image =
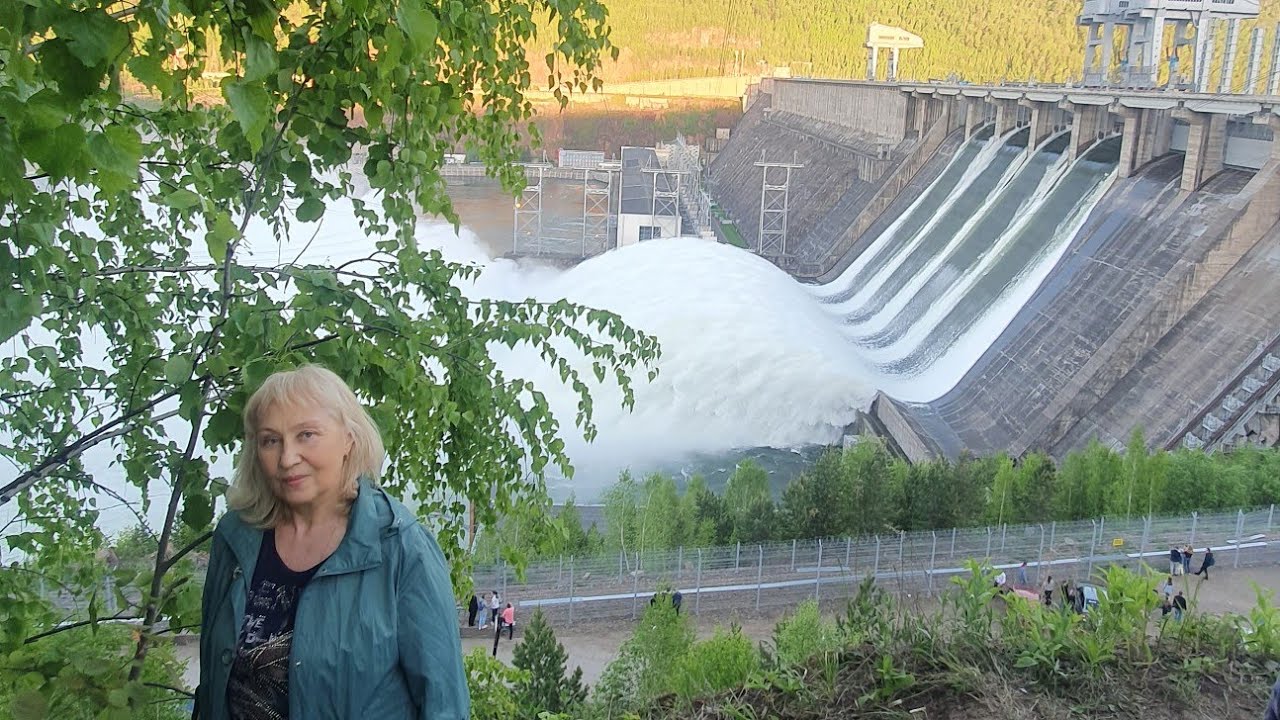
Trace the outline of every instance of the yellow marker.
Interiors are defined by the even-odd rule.
[[[1125,544],[1123,538],[1115,538],[1112,542],[1113,547],[1121,547]]]

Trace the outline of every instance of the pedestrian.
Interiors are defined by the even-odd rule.
[[[1024,588],[1029,587],[1027,568],[1027,562],[1023,560],[1018,569],[1018,586]]]
[[[1191,567],[1194,550],[1189,544],[1183,548],[1182,555],[1183,574],[1191,574]]]
[[[514,609],[512,603],[507,603],[505,608],[502,613],[502,623],[508,631],[509,640],[513,640],[515,622],[514,617]]]
[[[499,615],[501,604],[499,593],[496,590],[491,594],[489,602],[490,620],[494,625],[498,626],[499,632],[501,629],[499,622]]]
[[[1171,548],[1169,556],[1170,564],[1170,575],[1178,575],[1182,568],[1182,555],[1180,549],[1176,546]]]
[[[1162,589],[1163,596],[1166,603],[1171,603],[1174,592],[1174,582],[1171,575],[1167,580]]]
[[[677,589],[672,596],[672,604],[674,608],[676,614],[679,616],[682,602],[682,593]]]
[[[479,602],[478,612],[479,614],[479,629],[484,630],[488,627],[490,614],[489,605],[490,594],[486,592]]]
[[[1007,582],[1007,576],[1004,570],[1002,570],[994,577],[994,587],[1003,590],[1003,589]]]
[[[1182,591],[1178,591],[1172,602],[1174,610],[1174,614],[1175,620],[1180,621],[1187,609],[1187,601]]]
[[[199,677],[193,712],[203,720],[242,718],[376,718],[389,720],[464,719],[471,711],[449,568],[434,536],[403,505],[376,485],[386,455],[377,427],[352,391],[338,375],[315,365],[270,375],[249,397],[243,411],[244,442],[226,498],[227,510],[212,535],[199,638]]]
[[[1052,576],[1047,576],[1043,586],[1043,598],[1046,606],[1052,606],[1053,581]]]
[[[476,627],[477,615],[480,608],[480,603],[474,591],[471,595],[468,605],[468,627]]]
[[[1203,574],[1205,580],[1209,579],[1209,569],[1215,565],[1216,563],[1212,549],[1207,547],[1205,553],[1200,569],[1195,574],[1198,576]]]

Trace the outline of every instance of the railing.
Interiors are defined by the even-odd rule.
[[[477,592],[498,591],[524,613],[538,607],[557,625],[634,619],[657,590],[669,588],[683,592],[683,609],[694,614],[748,612],[791,606],[809,597],[825,603],[846,601],[863,578],[871,576],[888,590],[906,595],[933,595],[942,591],[970,560],[1006,569],[1011,582],[1019,583],[1019,565],[1026,561],[1026,585],[1038,588],[1045,578],[1085,580],[1106,566],[1121,565],[1136,569],[1143,563],[1167,573],[1170,547],[1193,544],[1197,569],[1206,545],[1214,548],[1218,569],[1280,561],[1280,545],[1268,541],[1274,518],[1274,506],[1260,510],[1186,516],[1096,520],[917,532],[872,536],[699,548],[643,553],[628,552],[583,558],[563,557],[527,566],[522,582],[505,566],[478,568],[474,575]]]

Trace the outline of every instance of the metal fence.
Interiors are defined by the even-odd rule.
[[[845,602],[867,575],[890,592],[931,596],[941,592],[970,560],[1009,570],[1010,582],[1019,582],[1017,567],[1027,562],[1027,583],[1038,588],[1049,575],[1056,580],[1085,580],[1107,566],[1121,565],[1137,570],[1144,562],[1161,572],[1167,571],[1171,546],[1193,545],[1197,570],[1206,546],[1214,549],[1218,569],[1269,564],[1280,561],[1280,544],[1268,542],[1275,510],[1273,506],[1260,510],[1129,519],[1103,518],[1093,520],[902,533],[898,534],[700,548],[680,548],[671,551],[568,557],[528,565],[521,580],[505,565],[478,567],[473,575],[478,593],[494,590],[526,612],[539,607],[553,624],[564,625],[635,618],[657,590],[668,588],[682,591],[684,611],[695,614],[761,611],[791,606],[809,597],[824,603]]]

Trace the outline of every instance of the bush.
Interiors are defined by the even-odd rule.
[[[466,672],[471,705],[471,720],[507,720],[523,716],[515,688],[527,679],[527,672],[511,667],[493,657],[481,646],[464,657],[464,668]]]
[[[793,614],[779,622],[775,627],[773,639],[775,663],[781,667],[793,666],[802,664],[811,658],[839,650],[843,644],[843,640],[835,624],[824,622],[821,617],[817,603],[812,600],[807,600],[798,606]]]
[[[675,682],[682,660],[693,644],[694,635],[686,616],[678,615],[669,603],[657,603],[647,608],[633,636],[623,644],[616,659],[607,667],[595,689],[593,697],[593,714],[598,717],[617,717],[674,690]]]
[[[136,630],[117,623],[71,629],[36,641],[0,658],[0,707],[6,717],[45,717],[60,720],[91,720],[117,718],[136,720],[186,720],[190,715],[190,698],[169,690],[144,685],[150,683],[177,688],[181,686],[183,667],[176,657],[172,643],[157,641],[150,649],[140,683],[125,683],[133,656]],[[69,660],[70,664],[54,677],[43,677],[38,668]],[[126,708],[130,700],[135,702],[136,712]]]
[[[741,628],[735,625],[728,631],[718,628],[711,639],[694,643],[680,662],[675,677],[675,691],[685,702],[701,696],[717,693],[744,684],[750,676],[760,668],[760,655],[751,639],[742,634]]]

